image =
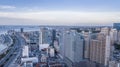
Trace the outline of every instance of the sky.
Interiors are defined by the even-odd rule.
[[[0,0],[0,25],[112,25],[114,23],[120,22],[120,0]]]

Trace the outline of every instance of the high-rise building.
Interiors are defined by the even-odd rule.
[[[28,46],[24,46],[23,49],[22,56],[25,57],[29,57],[29,50]]]
[[[102,33],[98,33],[96,36],[96,38],[92,39],[91,38],[90,45],[90,61],[92,61],[104,66],[107,66],[108,64],[109,59],[110,55],[110,36],[106,35]]]
[[[59,33],[59,40],[58,38],[59,42],[59,50],[60,48],[59,53],[61,54],[59,54],[62,59],[64,59],[65,53],[65,49],[64,40],[65,36],[64,38],[66,31],[65,30],[61,30],[61,33]]]
[[[52,30],[52,44],[54,44],[54,42],[56,39],[56,30]]]
[[[119,42],[119,31],[118,33],[116,29],[111,29],[110,34],[110,38],[111,44],[110,48],[111,50],[111,54],[110,54],[112,57],[114,49],[114,44],[117,42]]]
[[[57,40],[55,40],[53,44],[54,44],[55,51],[58,52],[59,52],[59,45]]]
[[[50,44],[50,37],[49,34],[50,36],[50,31],[46,28],[40,28],[39,39],[39,44]]]
[[[54,57],[55,56],[55,52],[54,48],[50,47],[49,51],[50,50],[49,52],[50,56],[50,57]]]
[[[118,37],[117,33],[118,33],[116,29],[111,29],[110,33],[111,45],[112,45],[116,42],[118,41]]]
[[[22,28],[20,30],[22,34],[24,32],[24,28]]]
[[[85,34],[84,37],[84,58],[87,59],[88,59],[90,54],[89,55],[90,51],[90,42],[91,38],[90,35],[91,37],[91,32],[87,32],[86,36]]]
[[[120,42],[120,31],[118,31],[117,36],[118,42]]]
[[[43,44],[43,34],[42,36],[43,33],[41,29],[40,28],[39,37],[39,44]]]
[[[110,28],[106,27],[102,28],[101,29],[101,33],[107,35],[109,34]]]
[[[69,67],[77,67],[76,64],[76,63],[80,63],[83,59],[83,55],[84,57],[83,52],[84,54],[83,49],[83,41],[82,36],[75,31],[73,30],[69,30],[71,31],[66,31],[64,38],[64,42],[65,52],[65,60],[68,66]]]
[[[113,28],[117,28],[115,29],[120,30],[120,23],[114,23],[113,26]]]

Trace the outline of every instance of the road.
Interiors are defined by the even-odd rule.
[[[4,67],[8,67],[18,56],[18,54],[19,56],[22,50],[20,49],[22,46],[23,45],[27,44],[26,43],[23,37],[18,33],[16,37],[18,41],[19,42],[15,45],[18,45],[16,49],[15,54],[13,54],[13,55],[5,65]]]
[[[15,41],[14,45],[7,55],[6,54],[5,59],[2,59],[2,61],[0,63],[1,66],[0,67],[7,67],[11,64],[14,59],[16,59],[18,53],[20,53],[21,49],[19,48],[23,47],[21,46],[26,44],[26,43],[23,37],[18,33],[14,36],[17,36],[15,37]],[[8,60],[8,58],[9,58],[9,59]],[[7,60],[7,61],[6,62],[6,60]]]
[[[4,58],[0,60],[0,67],[4,67],[3,66],[5,63],[8,58],[9,60],[9,58],[12,54],[14,51],[16,47],[17,40],[16,39],[14,46],[10,48],[9,52],[7,54]]]

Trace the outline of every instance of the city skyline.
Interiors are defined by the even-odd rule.
[[[0,25],[0,67],[45,67],[119,67],[120,62],[120,23],[114,23],[113,26],[109,27],[111,26],[33,26],[25,25],[27,26],[15,25]]]
[[[17,1],[9,0],[5,0],[0,2],[0,18],[1,22],[0,25],[112,25],[112,23],[119,22],[120,22],[120,17],[119,0],[114,1],[112,0],[105,0],[107,1],[101,0],[98,1],[94,0],[83,0],[85,1],[79,0],[56,0],[33,0],[35,1],[29,0],[23,0]]]

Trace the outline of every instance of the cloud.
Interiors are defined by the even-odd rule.
[[[5,5],[0,5],[0,9],[15,9],[16,7],[15,6]]]
[[[88,24],[88,25],[92,23],[95,24],[111,24],[115,22],[120,22],[120,12],[76,12],[72,11],[74,12],[70,11],[41,11],[37,12],[0,12],[0,17],[9,18],[12,18],[12,21],[9,19],[10,20],[5,22],[7,23],[8,22],[9,24],[13,24],[15,23],[11,23],[15,20],[13,19],[20,21],[25,22],[23,23],[28,22],[25,24],[29,23],[27,24],[42,24],[47,25],[45,24],[52,25],[50,24],[61,25],[66,25],[70,24],[68,25],[77,24],[79,25],[84,24]],[[21,23],[16,21],[16,24],[20,24]],[[4,21],[1,23],[0,24],[4,24]],[[6,20],[8,20],[7,18]]]

